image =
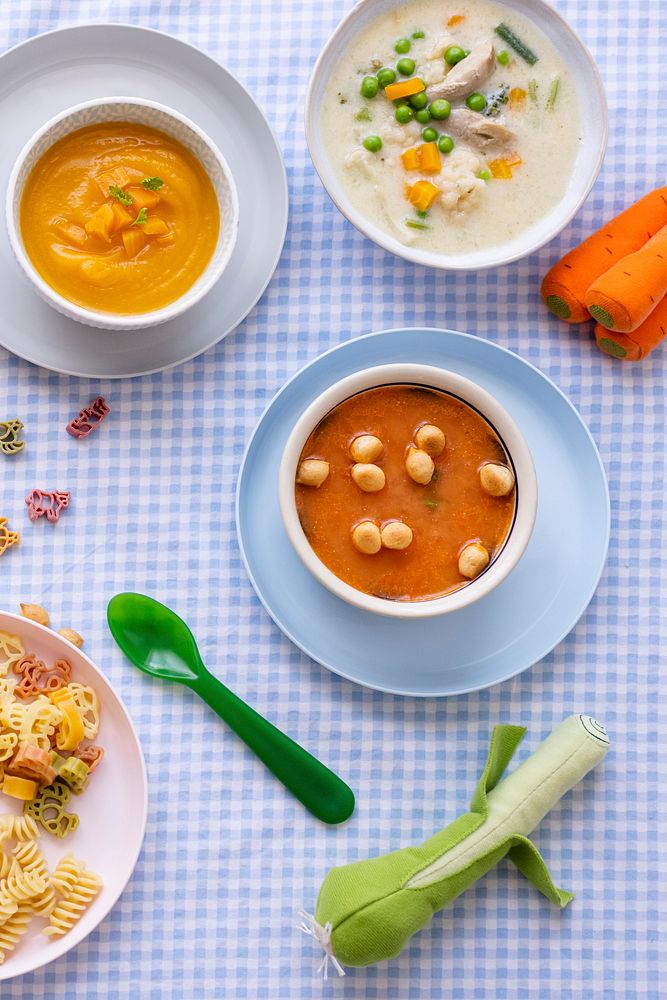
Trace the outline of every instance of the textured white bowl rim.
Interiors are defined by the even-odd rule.
[[[292,545],[306,567],[320,583],[341,599],[363,610],[389,617],[408,619],[431,617],[457,611],[476,602],[497,587],[514,568],[525,551],[533,531],[537,510],[537,480],[531,454],[522,432],[504,407],[485,389],[457,373],[431,365],[398,363],[370,367],[351,374],[336,382],[312,401],[296,422],[285,445],[278,476],[279,505],[285,529]],[[436,599],[411,602],[391,601],[369,595],[342,581],[315,554],[301,526],[296,506],[294,485],[298,460],[306,440],[319,421],[335,406],[359,392],[375,387],[393,384],[413,384],[429,387],[453,396],[475,409],[497,433],[507,451],[516,476],[516,511],[510,531],[499,553],[482,574],[455,592]]]
[[[28,139],[16,158],[8,180],[5,209],[6,225],[11,248],[20,266],[41,297],[64,315],[88,325],[107,329],[126,330],[140,329],[166,322],[180,315],[198,303],[210,290],[223,273],[232,255],[238,231],[239,208],[237,191],[233,176],[224,156],[214,141],[193,121],[176,110],[153,100],[128,96],[113,96],[93,99],[71,106],[51,118]],[[191,294],[185,302],[182,296],[158,310],[136,314],[118,314],[86,309],[72,302],[57,292],[44,280],[30,261],[14,222],[14,208],[17,181],[23,162],[32,148],[54,125],[87,108],[125,104],[154,109],[186,126],[209,148],[217,161],[229,189],[233,215],[231,228],[233,234],[214,270],[207,267],[187,291],[191,293],[196,284],[200,285],[195,294]]]
[[[116,692],[110,681],[83,651],[73,646],[51,629],[17,614],[0,610],[1,619],[8,619],[16,623],[16,630],[19,634],[27,629],[43,633],[49,641],[61,646],[65,658],[72,657],[74,648],[77,656],[83,659],[91,670],[112,693],[126,721],[136,745],[136,758],[140,766],[140,775],[142,791],[142,801],[136,805],[141,809],[139,826],[141,833],[133,855],[128,860],[127,878],[119,884],[115,892],[107,891],[100,898],[99,903],[104,899],[104,905],[98,905],[95,924],[84,929],[85,925],[76,924],[70,932],[52,943],[48,951],[27,968],[11,974],[11,966],[0,967],[0,981],[6,981],[17,976],[28,974],[60,957],[76,946],[98,927],[101,922],[105,919],[124,891],[135,869],[144,842],[147,822],[148,802],[148,787],[146,767],[140,741],[131,718],[122,700]],[[10,975],[2,975],[6,968],[10,968]]]
[[[339,36],[349,23],[357,19],[365,8],[375,6],[386,9],[387,0],[359,0],[341,20],[320,53],[313,67],[308,86],[305,105],[305,134],[312,162],[327,193],[341,213],[364,235],[378,245],[399,257],[425,266],[454,271],[477,270],[501,266],[530,255],[552,240],[574,217],[590,193],[604,160],[608,136],[608,110],[604,86],[598,69],[590,53],[574,30],[560,13],[544,0],[524,0],[534,10],[523,14],[541,30],[540,15],[544,14],[556,22],[567,37],[569,45],[576,50],[587,64],[595,85],[596,103],[601,118],[598,148],[596,158],[576,200],[565,213],[550,226],[539,226],[545,220],[537,220],[530,228],[536,230],[534,239],[524,247],[511,252],[503,252],[503,245],[457,255],[445,255],[405,245],[363,216],[345,195],[341,183],[338,197],[327,182],[328,177],[335,178],[336,172],[320,142],[316,141],[316,123],[321,107],[314,104],[314,88],[329,53],[337,47]],[[403,0],[392,0],[392,6],[403,6]],[[490,259],[476,259],[485,253]],[[582,147],[586,141],[586,136],[582,136]]]

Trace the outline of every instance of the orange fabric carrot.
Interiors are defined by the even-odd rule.
[[[599,324],[609,329],[624,333],[632,332],[645,321],[657,304],[667,293],[667,224],[640,249],[624,257],[594,281],[587,291],[585,300],[589,311]]]
[[[624,361],[636,361],[644,359],[667,337],[667,295],[658,304],[645,321],[635,330],[627,334],[613,332],[596,323],[595,332],[596,342],[602,352]]]
[[[590,318],[585,302],[585,297],[589,286],[621,258],[638,250],[667,223],[667,187],[663,187],[648,194],[616,217],[567,254],[549,270],[543,281],[541,291],[547,307],[558,317],[570,323],[582,323]]]

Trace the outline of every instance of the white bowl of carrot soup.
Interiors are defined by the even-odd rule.
[[[90,326],[127,330],[148,327],[170,320],[192,307],[212,288],[226,268],[236,241],[238,226],[238,201],[233,176],[218,147],[195,123],[162,104],[138,98],[116,97],[84,102],[57,115],[32,136],[15,161],[8,186],[5,212],[10,242],[17,261],[39,295],[62,314]]]
[[[366,369],[340,380],[315,399],[297,421],[286,444],[279,473],[279,498],[283,522],[294,549],[315,579],[344,601],[368,612],[399,618],[431,617],[462,609],[490,593],[516,567],[531,537],[537,510],[537,482],[531,454],[522,432],[501,404],[484,389],[454,372],[418,364],[392,364]]]

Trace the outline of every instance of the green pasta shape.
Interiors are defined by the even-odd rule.
[[[61,839],[78,828],[79,822],[79,815],[67,812],[65,807],[69,802],[72,794],[70,788],[62,782],[57,781],[53,784],[42,788],[35,799],[25,804],[24,809],[24,814],[31,816],[48,832]]]
[[[88,766],[82,761],[76,757],[71,756],[61,765],[58,775],[59,780],[67,784],[76,795],[81,794],[84,790],[87,784],[89,772]]]

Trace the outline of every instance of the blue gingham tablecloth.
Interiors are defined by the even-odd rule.
[[[4,998],[170,998],[408,1000],[655,998],[665,994],[666,952],[658,937],[667,920],[667,820],[657,786],[667,769],[667,704],[664,674],[667,530],[664,512],[666,347],[638,367],[612,363],[538,307],[538,281],[550,262],[614,212],[666,179],[667,137],[663,60],[667,10],[664,0],[557,2],[597,59],[610,99],[611,137],[603,171],[586,205],[559,238],[535,256],[498,271],[448,277],[403,262],[374,247],[343,220],[321,188],[307,155],[302,126],[303,97],[312,63],[350,0],[246,0],[242,3],[156,0],[7,0],[0,8],[0,45],[3,49],[41,31],[90,20],[126,21],[172,32],[219,58],[254,93],[278,135],[289,173],[291,217],[285,250],[269,290],[247,320],[219,346],[172,372],[107,385],[44,372],[0,351],[0,415],[26,417],[31,445],[21,460],[1,463],[0,511],[23,531],[23,543],[0,561],[0,607],[15,611],[19,601],[35,600],[49,607],[56,625],[72,625],[85,634],[87,651],[105,670],[130,709],[143,743],[150,780],[150,812],[144,850],[129,886],[108,918],[83,944],[45,969],[0,987]],[[325,349],[369,330],[416,324],[450,326],[502,343],[540,367],[570,396],[593,432],[609,475],[612,502],[612,540],[608,563],[595,598],[573,633],[553,653],[517,679],[480,693],[436,702],[404,699],[363,690],[332,675],[296,650],[264,613],[244,573],[234,531],[234,487],[245,442],[265,405],[289,376]],[[544,819],[535,836],[560,884],[577,892],[574,905],[560,913],[504,862],[425,929],[397,960],[323,984],[313,976],[319,955],[295,929],[297,909],[311,906],[328,867],[419,841],[449,821],[468,804],[494,722],[511,721],[530,727],[523,753],[575,709],[597,715],[609,727],[614,747],[605,762]],[[358,794],[358,813],[343,829],[327,829],[313,820],[187,690],[151,682],[126,665],[104,626],[106,601],[124,588],[150,592],[178,610],[192,625],[210,667],[242,696],[347,777]],[[27,522],[23,500],[30,487],[71,489],[75,501],[56,529]],[[83,448],[72,447],[62,427],[98,391],[105,395],[114,412]],[[144,432],[125,448],[137,420]]]

